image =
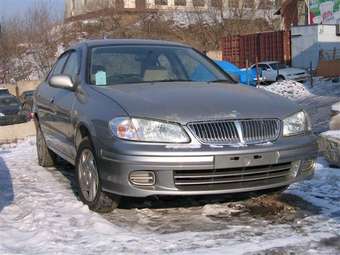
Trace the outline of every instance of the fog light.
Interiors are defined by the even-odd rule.
[[[135,171],[130,174],[129,179],[132,184],[139,186],[151,186],[155,184],[155,176],[154,172],[150,171]]]
[[[316,161],[314,160],[307,160],[303,161],[301,168],[303,172],[313,171],[316,167]]]
[[[301,166],[301,160],[297,161],[292,162],[291,166],[290,175],[290,176],[294,178],[297,177],[298,174]]]

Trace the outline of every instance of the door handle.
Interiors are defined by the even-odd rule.
[[[50,99],[50,103],[53,104],[54,104],[55,100],[54,96],[53,98]]]

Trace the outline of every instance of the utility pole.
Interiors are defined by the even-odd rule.
[[[306,24],[309,25],[310,25],[310,18],[311,20],[310,11],[310,0],[305,0],[307,14],[306,16],[307,20]]]

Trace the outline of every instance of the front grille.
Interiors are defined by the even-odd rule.
[[[229,145],[236,144],[254,144],[270,142],[275,140],[279,137],[280,133],[280,120],[276,119],[261,119],[257,120],[231,120],[211,121],[191,123],[187,125],[197,139],[203,143],[210,144],[225,144]]]
[[[229,189],[250,188],[256,186],[283,182],[289,180],[290,176],[291,163],[281,163],[281,164],[258,166],[222,169],[200,170],[180,170],[174,171],[174,182],[176,186],[181,189],[188,189],[192,188],[194,189],[206,187],[213,189]]]

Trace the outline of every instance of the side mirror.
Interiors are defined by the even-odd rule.
[[[73,90],[74,90],[75,86],[75,85],[70,77],[66,75],[56,75],[52,77],[49,82],[50,86],[58,88]]]
[[[232,73],[228,73],[231,77],[236,83],[240,83],[240,76],[236,74]]]

